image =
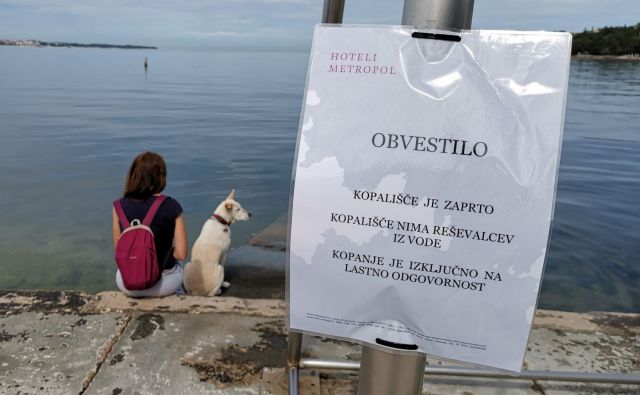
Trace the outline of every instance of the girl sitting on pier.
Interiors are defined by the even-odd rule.
[[[186,259],[188,252],[187,234],[181,206],[175,199],[159,194],[166,188],[166,165],[164,160],[158,153],[144,152],[134,158],[126,177],[123,197],[115,201],[112,212],[112,224],[114,248],[116,249],[116,258],[119,268],[116,275],[116,284],[121,291],[132,297],[156,297],[170,295],[181,289],[184,269],[181,261]],[[144,237],[151,248],[155,246],[155,258],[149,259],[148,250],[153,249],[146,247],[142,248],[138,245]],[[139,250],[146,250],[145,263],[140,264],[136,255]],[[124,234],[130,232],[129,236],[123,238],[122,246],[117,245]],[[157,262],[158,269],[149,266],[149,262]],[[129,283],[130,290],[124,285]],[[139,232],[132,238],[134,232]],[[148,287],[143,289],[145,283]]]

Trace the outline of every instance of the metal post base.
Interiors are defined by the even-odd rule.
[[[422,353],[403,351],[380,346],[368,345],[363,345],[358,387],[358,395],[421,395],[426,361],[426,355]]]
[[[298,370],[301,352],[302,340],[302,333],[291,331],[289,331],[286,360],[286,374],[288,383],[289,395],[297,395],[299,383],[298,374]]]

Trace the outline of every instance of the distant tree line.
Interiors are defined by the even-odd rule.
[[[585,30],[580,33],[573,33],[573,39],[572,54],[608,55],[609,56],[634,55],[640,54],[640,23],[634,26],[614,27],[606,27],[598,29]]]

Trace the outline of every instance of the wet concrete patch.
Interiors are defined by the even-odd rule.
[[[135,321],[135,328],[133,332],[130,336],[131,341],[137,341],[145,338],[154,334],[158,330],[164,330],[164,324],[165,320],[161,315],[152,313],[145,313],[138,316]]]
[[[251,238],[249,242],[251,245],[263,248],[269,250],[282,251],[286,251],[287,233],[287,224],[288,214],[284,213],[274,222]]]
[[[283,299],[285,295],[285,271],[271,268],[257,267],[233,266],[229,265],[226,269],[225,279],[231,283],[231,287],[227,289],[223,292],[223,296],[229,296],[241,298]]]
[[[619,334],[635,334],[640,335],[640,315],[624,314],[597,313],[593,313],[593,318],[590,320],[598,325],[606,328],[607,332]]]
[[[0,343],[3,342],[9,341],[16,337],[18,335],[9,333],[5,330],[1,330],[3,331],[0,331]]]
[[[80,315],[88,313],[85,308],[89,304],[95,300],[95,296],[86,294],[82,292],[70,291],[14,291],[0,290],[0,317],[5,317],[26,312],[36,312],[44,314],[76,314]]]
[[[184,360],[183,364],[197,370],[200,380],[210,382],[222,387],[232,384],[248,384],[257,382],[262,368],[282,364],[287,343],[283,320],[275,320],[256,324],[251,330],[259,334],[260,341],[248,347],[243,347],[237,344],[231,344],[227,346],[208,360]]]
[[[88,322],[83,318],[81,318],[76,321],[76,322],[71,325],[71,329],[75,329],[74,328],[83,326]]]
[[[109,365],[114,365],[123,361],[124,359],[124,354],[120,353],[116,353],[111,359],[110,358]]]
[[[243,246],[231,251],[225,269],[225,280],[231,282],[231,287],[223,291],[223,296],[230,296],[242,298],[283,299],[285,291],[285,268],[286,254],[282,252],[265,250],[261,248],[249,246]]]
[[[16,333],[10,333],[5,330],[3,330],[0,334],[0,342],[6,342],[11,341],[15,339],[16,344],[17,343],[24,343],[28,341],[29,339],[29,332],[26,330]]]

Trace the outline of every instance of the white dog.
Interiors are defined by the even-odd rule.
[[[234,200],[234,191],[232,190],[229,196],[215,209],[213,215],[204,224],[200,234],[193,246],[191,253],[191,262],[186,265],[183,283],[188,294],[202,296],[213,296],[221,294],[221,288],[227,288],[230,284],[224,281],[224,264],[231,240],[230,225],[237,221],[244,221],[250,218],[251,214],[242,208],[238,202]]]

